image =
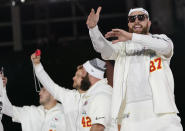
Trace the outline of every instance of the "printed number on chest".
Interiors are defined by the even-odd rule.
[[[162,69],[162,62],[161,57],[157,57],[159,58],[156,58],[150,61],[150,72],[154,72],[154,71]]]
[[[82,126],[85,127],[91,127],[92,126],[91,123],[91,118],[87,116],[83,116],[82,119]]]

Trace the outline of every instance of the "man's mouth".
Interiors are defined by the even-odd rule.
[[[136,30],[137,29],[142,29],[142,26],[140,25],[134,25],[134,29]]]

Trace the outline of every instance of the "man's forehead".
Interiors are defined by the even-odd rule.
[[[78,69],[76,73],[82,75],[86,75],[87,72],[86,71],[83,67],[79,69]]]
[[[128,16],[130,16],[142,14],[148,15],[141,11],[135,11],[133,12]]]
[[[86,75],[87,73],[87,72],[83,66],[82,71],[83,75]]]
[[[43,87],[39,90],[46,91],[48,91]]]

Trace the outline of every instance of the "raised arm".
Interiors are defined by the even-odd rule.
[[[8,98],[6,91],[7,78],[1,75],[0,78],[0,87],[2,100],[3,106],[2,110],[2,114],[4,114],[10,117],[12,117],[12,119],[13,121],[21,123],[27,115],[26,114],[30,115],[29,114],[31,113],[27,113],[27,109],[26,108],[28,107],[21,108],[23,107],[17,107],[12,105]]]
[[[105,59],[112,59],[112,60],[116,58],[118,53],[120,49],[121,48],[117,46],[119,45],[112,45],[112,42],[111,42],[104,38],[104,37],[100,31],[99,31],[97,23],[98,23],[101,10],[101,7],[97,7],[99,8],[97,9],[96,14],[94,10],[95,9],[91,9],[91,11],[89,15],[86,23],[89,30],[89,34],[94,48],[97,52],[101,53],[102,57]]]
[[[117,40],[114,40],[113,43],[122,42],[130,40],[143,46],[143,47],[147,47],[145,48],[153,50],[157,53],[166,57],[171,57],[173,53],[173,44],[171,40],[165,35],[164,34],[160,35],[147,35],[132,33],[130,33],[124,30],[118,29],[113,29],[113,30],[109,32],[104,36],[107,38],[113,37],[117,37]]]
[[[0,76],[0,90],[1,94],[0,94],[2,98],[2,105],[3,105],[2,109],[2,113],[7,115],[11,117],[13,117],[13,107],[7,96],[6,90],[7,78],[1,75]]]
[[[160,35],[146,35],[136,34],[134,33],[132,37],[132,41],[135,42],[136,42],[145,47],[153,50],[157,53],[164,56],[168,58],[169,56],[170,58],[173,53],[173,44],[170,38],[169,38],[165,35],[164,34]]]
[[[72,99],[72,98],[74,95],[75,91],[73,90],[69,90],[62,87],[61,87],[54,82],[45,71],[41,63],[40,62],[40,56],[36,56],[35,53],[31,55],[31,59],[33,63],[34,69],[37,77],[44,87],[51,93],[53,97],[64,104],[65,104],[66,101],[68,101],[68,99]]]
[[[0,73],[0,87],[3,106],[2,111],[2,113],[10,117],[12,117],[13,121],[15,121],[21,123],[22,118],[26,117],[24,113],[25,111],[25,109],[20,107],[16,107],[12,105],[8,98],[6,91],[7,78],[3,76]]]

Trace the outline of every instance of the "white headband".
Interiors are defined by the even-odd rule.
[[[93,76],[99,79],[103,79],[104,77],[104,71],[102,71],[98,69],[97,69],[91,65],[89,61],[87,61],[87,62],[83,64],[83,66],[88,73]]]
[[[128,16],[132,15],[130,14],[136,11],[140,11],[146,14],[148,17],[149,19],[149,15],[148,11],[144,10],[146,9],[140,8],[133,8],[135,9],[130,9],[129,14],[128,12]]]

